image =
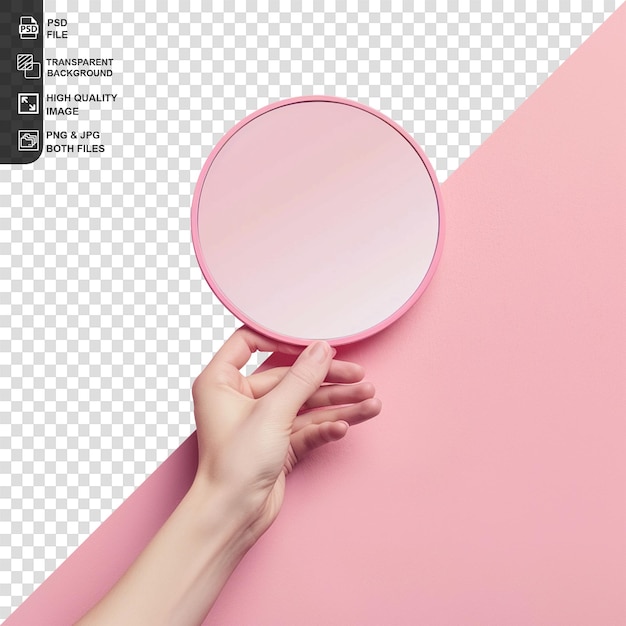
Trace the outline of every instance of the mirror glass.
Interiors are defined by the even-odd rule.
[[[302,345],[318,338],[336,345],[358,340],[379,331],[405,312],[422,293],[434,270],[440,252],[442,224],[440,194],[435,175],[422,151],[406,132],[389,119],[363,105],[339,98],[311,97],[278,102],[247,117],[222,138],[208,158],[197,184],[192,209],[192,231],[194,246],[203,274],[218,297],[239,319],[266,336]]]

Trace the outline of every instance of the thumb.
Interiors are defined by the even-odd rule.
[[[328,373],[333,357],[336,352],[326,341],[316,341],[305,349],[289,369],[283,378],[274,389],[267,394],[264,398],[268,404],[280,407],[292,420],[306,401],[322,384]]]

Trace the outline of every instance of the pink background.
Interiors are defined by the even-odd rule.
[[[436,275],[422,298],[402,319],[375,337],[340,351],[342,356],[363,362],[383,401],[383,413],[372,423],[353,429],[348,439],[311,458],[290,478],[285,510],[230,580],[207,623],[242,625],[319,624],[499,624],[624,624],[626,620],[626,190],[623,179],[626,160],[626,9],[621,8],[442,186],[447,215],[446,246]],[[8,620],[7,624],[62,624],[76,618],[116,579],[176,503],[194,471],[193,436]]]

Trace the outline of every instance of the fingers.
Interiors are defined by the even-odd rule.
[[[213,358],[210,365],[217,366],[227,364],[231,365],[238,369],[244,366],[248,361],[253,353],[257,351],[272,352],[279,352],[287,354],[299,354],[302,348],[263,337],[245,326],[237,330],[223,345]]]
[[[288,370],[288,367],[275,367],[264,371],[250,375],[246,378],[249,384],[254,398],[260,398],[273,389],[282,379]]]
[[[294,422],[294,430],[290,439],[293,456],[289,455],[287,468],[289,472],[296,463],[313,450],[327,443],[339,440],[345,436],[350,426],[375,416],[380,412],[382,405],[378,398],[369,398],[359,403],[349,406],[327,409],[317,410],[298,416]]]
[[[285,374],[289,371],[289,367],[275,367],[262,372],[250,375],[247,379],[255,398],[260,398],[271,390],[284,378]],[[363,379],[364,373],[363,367],[355,363],[350,362],[333,360],[324,382],[329,383],[337,383],[348,384],[355,383]]]
[[[273,411],[282,415],[290,426],[294,417],[306,401],[320,386],[328,374],[335,351],[326,342],[316,341],[305,349],[285,374],[281,381],[268,393],[258,401],[268,407],[274,407]]]
[[[308,453],[324,444],[338,440],[344,437],[348,430],[349,426],[346,422],[340,421],[336,422],[326,422],[319,424],[310,424],[292,435],[291,440],[291,444],[296,462],[300,460]]]
[[[333,422],[344,421],[350,425],[354,425],[368,420],[374,417],[380,413],[382,406],[380,399],[372,397],[357,403],[345,406],[315,410],[300,414],[295,419],[292,426],[294,433],[300,429],[305,429],[311,424],[319,424],[327,422]]]
[[[359,384],[343,385],[326,385],[319,388],[305,403],[302,408],[306,410],[311,409],[336,405],[350,404],[371,398],[375,395],[375,387],[370,382],[364,382]]]

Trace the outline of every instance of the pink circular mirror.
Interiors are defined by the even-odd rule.
[[[301,97],[273,104],[245,118],[222,138],[207,159],[196,187],[192,208],[192,238],[201,269],[212,290],[229,310],[247,325],[272,338],[301,345],[320,338],[337,345],[359,340],[381,330],[403,314],[420,296],[433,274],[441,249],[443,223],[440,192],[434,173],[421,149],[402,128],[376,111],[355,102],[333,97]]]

